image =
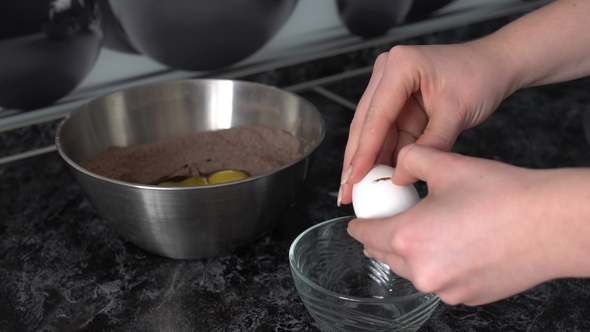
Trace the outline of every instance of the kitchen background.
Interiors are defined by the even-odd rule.
[[[375,56],[397,44],[454,43],[481,37],[548,1],[481,1],[457,0],[426,16],[408,18],[394,26],[365,38],[352,33],[339,16],[336,0],[298,0],[277,32],[249,55],[231,64],[204,70],[183,70],[162,63],[166,55],[142,55],[125,40],[102,40],[86,75],[68,92],[56,100],[46,97],[43,105],[35,105],[45,92],[28,90],[40,82],[10,83],[5,77],[25,77],[26,68],[18,68],[27,58],[7,58],[15,36],[0,32],[0,96],[18,86],[27,93],[23,103],[34,104],[25,111],[16,99],[0,110],[0,281],[0,331],[317,331],[317,326],[299,299],[290,274],[287,253],[291,240],[306,228],[321,221],[353,213],[348,206],[338,209],[335,204],[343,151],[353,110],[367,83]],[[197,260],[174,260],[156,256],[136,247],[115,233],[89,204],[54,148],[55,127],[63,116],[90,99],[123,88],[146,83],[193,77],[232,78],[271,84],[299,94],[317,106],[326,122],[327,132],[308,177],[294,204],[285,212],[277,226],[253,244],[226,256]],[[586,108],[590,99],[589,79],[580,80],[519,91],[505,101],[487,122],[462,134],[453,150],[457,152],[533,168],[590,166],[590,154],[584,131]],[[506,300],[480,307],[450,306],[441,303],[422,331],[590,331],[590,282],[584,279],[566,279],[549,282]],[[19,19],[0,12],[0,28]],[[426,188],[421,184],[420,193],[426,195]],[[174,51],[188,50],[191,44]]]
[[[107,0],[80,1],[88,6],[97,1],[102,10],[101,18],[94,28],[98,31],[96,41],[64,46],[61,51],[14,37],[23,35],[28,39],[38,33],[33,26],[37,23],[26,14],[41,22],[55,4],[72,1],[39,0],[30,2],[4,1],[0,14],[0,64],[0,133],[59,119],[93,98],[128,87],[167,80],[203,77],[228,78],[239,78],[350,53],[355,51],[366,50],[434,32],[527,11],[550,1],[546,0],[525,1],[517,0],[447,0],[439,1],[415,0],[408,17],[399,15],[400,9],[393,5],[391,13],[383,15],[381,28],[374,31],[366,31],[355,27],[375,25],[375,18],[365,23],[359,15],[340,16],[338,6],[345,8],[350,1],[278,0],[272,2],[279,4],[265,14],[271,17],[241,34],[235,33],[242,26],[222,32],[223,23],[203,17],[193,17],[204,10],[195,7],[183,23],[183,29],[191,32],[171,41],[173,32],[169,21],[137,22],[132,13],[139,12],[139,8],[117,8],[132,30],[133,36],[124,30]],[[4,141],[0,143],[0,164],[55,150],[55,145],[30,146]],[[167,11],[169,15],[178,14],[175,3],[182,4],[182,0],[176,0],[166,9],[157,1],[141,4],[145,17]],[[231,44],[257,34],[264,34],[267,40],[257,40],[245,51]],[[230,1],[218,6],[209,6],[208,14],[226,15],[225,21],[232,21],[231,15],[223,14],[223,8],[240,2]],[[324,69],[313,74],[314,78],[336,74],[334,70]],[[131,41],[145,49],[148,55],[141,54]],[[348,5],[349,11],[361,13],[360,9]],[[239,13],[245,20],[249,13],[240,9]],[[353,68],[350,66],[336,70],[341,73]],[[161,32],[163,38],[154,37],[156,29]],[[212,63],[210,58],[221,58],[217,63]],[[202,43],[209,48],[202,52]],[[411,3],[405,0],[398,3]],[[375,3],[387,3],[380,0]]]

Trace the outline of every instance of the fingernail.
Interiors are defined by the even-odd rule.
[[[341,185],[346,183],[352,172],[352,165],[349,165],[348,167],[343,174],[341,180]]]
[[[366,257],[373,258],[366,249],[363,249],[363,253]]]
[[[337,207],[340,207],[341,206],[342,194],[342,186],[340,186],[339,189],[337,197]]]
[[[348,235],[352,237],[352,236],[348,227],[347,226],[346,232],[347,230]]]

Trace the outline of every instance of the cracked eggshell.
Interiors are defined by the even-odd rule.
[[[395,169],[393,167],[385,165],[375,165],[361,181],[353,185],[352,196],[352,204],[356,217],[366,219],[390,217],[407,209],[419,202],[420,198],[417,191],[413,185],[401,186],[396,185],[391,182],[391,178]]]

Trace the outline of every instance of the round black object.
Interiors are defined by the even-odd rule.
[[[132,46],[119,22],[112,11],[110,4],[108,0],[97,0],[100,7],[103,19],[104,35],[103,47],[105,48],[123,53],[138,54],[138,51]]]
[[[408,18],[412,18],[414,19],[424,17],[441,8],[452,2],[454,0],[414,0],[410,10],[407,16]]]
[[[1,0],[0,5],[0,106],[7,108],[22,109],[30,109],[45,106],[68,94],[85,78],[94,65],[98,56],[103,38],[100,10],[94,0],[61,1],[57,0]]]
[[[295,7],[297,0],[129,0],[123,1],[113,0],[109,2],[115,16],[120,23],[131,44],[142,54],[169,67],[186,70],[208,70],[222,68],[243,60],[261,48],[284,24]]]
[[[340,19],[352,34],[365,38],[371,38],[383,35],[390,29],[403,22],[412,4],[412,0],[337,0],[337,5]]]

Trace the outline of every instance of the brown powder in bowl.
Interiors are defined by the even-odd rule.
[[[215,131],[201,132],[173,137],[157,142],[126,147],[112,147],[90,160],[79,162],[81,166],[94,173],[113,179],[140,184],[156,184],[166,179],[181,177],[204,176],[220,170],[239,170],[247,172],[252,176],[258,175],[272,170],[294,160],[300,156],[298,139],[291,134],[281,129],[264,125],[246,125],[233,128]]]

